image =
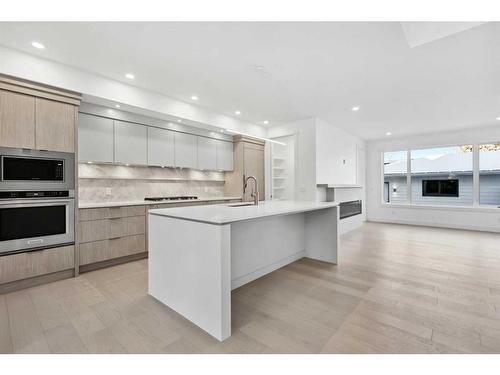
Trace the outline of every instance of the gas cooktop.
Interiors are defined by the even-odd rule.
[[[199,198],[196,196],[170,196],[168,197],[146,197],[145,200],[148,201],[163,201],[182,200],[195,200]]]

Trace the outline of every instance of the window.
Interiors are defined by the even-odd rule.
[[[407,203],[408,199],[407,190],[407,151],[397,151],[393,152],[385,152],[383,157],[384,163],[384,202],[389,203]]]
[[[473,145],[461,145],[463,146],[442,147],[416,150],[411,150],[411,203],[416,204],[443,205],[454,205],[465,206],[473,204]]]
[[[451,179],[449,180],[422,180],[422,196],[452,197],[459,197],[459,179]]]
[[[479,201],[481,205],[491,205],[500,206],[500,143],[495,143],[491,144],[484,144],[479,146]]]

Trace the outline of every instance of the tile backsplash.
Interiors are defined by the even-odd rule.
[[[78,195],[80,202],[111,202],[141,200],[146,197],[180,195],[195,195],[201,197],[218,197],[224,195],[224,172],[194,170],[190,169],[170,168],[125,166],[121,165],[91,164],[81,163],[79,167],[79,180]]]

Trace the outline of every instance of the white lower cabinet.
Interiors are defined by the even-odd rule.
[[[175,164],[174,132],[164,129],[148,127],[148,159],[147,164],[153,166],[164,166],[173,167]]]
[[[177,132],[174,134],[175,162],[175,166],[183,168],[198,168],[197,151],[197,136],[190,134]]]
[[[198,143],[197,145],[198,149],[197,153],[198,159],[198,169],[204,169],[213,170],[217,169],[217,140],[209,138],[203,137],[198,136]]]
[[[217,152],[216,163],[216,169],[224,171],[233,171],[233,142],[219,140],[215,140]]]
[[[147,165],[147,127],[140,125],[115,120],[114,123],[115,145],[115,149],[114,162],[138,165]]]

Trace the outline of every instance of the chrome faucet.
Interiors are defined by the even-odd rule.
[[[251,196],[253,199],[254,205],[258,205],[259,199],[258,187],[258,183],[256,177],[252,176],[248,176],[244,181],[244,189],[243,193],[245,193],[248,183],[248,182],[251,178],[254,182],[254,189],[251,194]]]

